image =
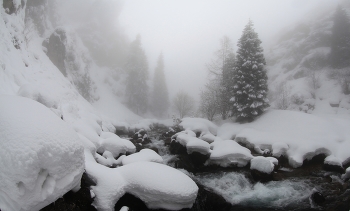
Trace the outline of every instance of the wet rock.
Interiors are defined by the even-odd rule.
[[[186,147],[180,144],[179,142],[175,141],[171,141],[169,148],[170,153],[178,155],[181,154],[187,155],[187,151]]]
[[[90,190],[90,186],[96,185],[96,184],[88,175],[84,173],[81,180],[81,187],[79,191],[78,192],[74,192],[70,191],[67,193],[61,198],[40,210],[43,211],[73,211],[71,210],[78,211],[96,211],[96,209],[91,205],[93,201],[93,199],[91,196]]]
[[[343,167],[338,165],[334,165],[326,163],[323,165],[324,170],[329,171],[337,172],[340,173],[344,173],[345,171]]]
[[[252,171],[251,169],[251,174],[253,178],[255,181],[266,182],[273,180],[274,176],[273,178],[273,173],[268,174],[263,172],[261,172],[257,170],[253,169]]]
[[[325,198],[321,193],[317,191],[317,192],[312,193],[311,198],[311,199],[315,204],[320,205],[324,202],[325,202],[326,199]]]

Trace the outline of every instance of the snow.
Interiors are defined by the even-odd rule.
[[[246,166],[253,157],[251,154],[250,150],[244,147],[240,146],[237,142],[230,140],[223,140],[221,141],[216,141],[210,144],[210,145],[212,149],[209,161],[208,165],[209,164],[214,164],[219,165],[223,167],[234,166],[241,167]]]
[[[327,156],[324,161],[325,164],[337,166],[343,167],[342,165],[342,161],[338,158],[333,155],[329,155],[331,156]]]
[[[95,179],[98,185],[92,187],[93,192],[95,195],[93,205],[99,210],[105,211],[114,210],[114,205],[125,193],[129,193],[143,200],[149,209],[160,209],[177,210],[185,208],[191,208],[197,196],[198,188],[194,181],[183,173],[166,165],[152,162],[135,162],[113,169],[105,167],[96,163],[91,153],[87,152],[85,154],[87,162],[86,163],[86,172]]]
[[[209,144],[215,141],[216,137],[212,134],[209,132],[205,134],[201,134],[201,136],[199,138],[209,143]]]
[[[125,165],[136,162],[145,161],[152,162],[163,163],[163,160],[161,156],[159,155],[154,151],[150,149],[142,149],[140,152],[127,156],[122,159],[122,164]]]
[[[118,157],[120,154],[133,153],[136,151],[136,148],[134,144],[130,141],[126,139],[121,138],[117,135],[112,133],[109,133],[109,137],[108,135],[107,138],[102,138],[101,136],[100,145],[100,146],[97,151],[100,153],[102,153],[107,150],[108,151],[109,151],[112,153],[113,157]],[[106,133],[104,133],[104,137],[106,137]]]
[[[1,210],[38,210],[56,200],[71,189],[76,189],[80,188],[80,181],[84,168],[84,163],[83,146],[77,134],[49,109],[37,102],[26,98],[13,96],[2,95],[0,98],[0,163],[0,206]]]
[[[205,133],[209,132],[215,135],[217,134],[217,126],[209,120],[200,118],[191,118],[187,117],[182,119],[180,124],[179,125],[183,127],[186,130],[191,130],[195,132]]]
[[[151,209],[160,209],[177,210],[185,208],[191,208],[197,196],[198,188],[194,181],[183,173],[175,169],[162,164],[151,162],[136,162],[123,166],[118,169],[127,181],[129,184],[125,191],[139,198]]]
[[[345,180],[350,178],[350,167],[348,167],[345,172],[346,173],[342,175],[342,179]]]
[[[268,174],[272,173],[274,169],[274,163],[270,159],[260,156],[258,156],[251,159],[250,164],[250,169],[252,170],[256,170],[260,172],[262,172]]]
[[[209,143],[195,137],[193,137],[193,133],[191,136],[191,133],[187,134],[182,132],[178,132],[180,133],[173,135],[176,136],[176,140],[173,141],[175,141],[186,147],[188,155],[194,152],[198,152],[204,155],[209,154],[210,152],[210,147]]]
[[[310,159],[318,154],[333,155],[342,162],[346,161],[350,156],[350,152],[347,150],[350,146],[350,131],[347,129],[350,124],[350,119],[346,118],[340,118],[335,116],[315,115],[292,111],[270,110],[255,121],[251,123],[243,124],[228,123],[221,126],[218,130],[218,136],[224,139],[228,139],[232,138],[249,146],[269,146],[273,151],[273,155],[279,156],[284,154],[288,157],[290,165],[294,167],[300,167],[306,159]]]

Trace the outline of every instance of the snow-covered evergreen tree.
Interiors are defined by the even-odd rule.
[[[162,117],[165,113],[169,107],[168,91],[165,79],[164,68],[163,55],[161,54],[158,59],[157,67],[156,68],[154,73],[153,84],[152,106],[153,113],[158,117]]]
[[[148,76],[148,65],[146,56],[144,51],[141,47],[141,39],[139,34],[136,39],[131,44],[129,54],[127,59],[125,68],[127,72],[126,87],[126,98],[127,104],[131,110],[138,114],[146,113],[148,106],[148,86],[147,82]]]
[[[244,28],[243,33],[237,44],[238,48],[236,56],[235,71],[234,69],[233,79],[234,83],[232,88],[233,94],[231,99],[232,105],[232,114],[237,117],[237,122],[246,122],[253,121],[258,116],[262,114],[269,105],[267,97],[268,86],[267,83],[267,75],[264,66],[266,64],[261,45],[260,47],[261,42],[253,27],[253,23],[250,19],[248,23]]]

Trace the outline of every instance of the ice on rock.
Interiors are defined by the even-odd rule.
[[[136,162],[145,161],[152,162],[163,163],[163,158],[154,151],[150,149],[142,149],[140,152],[132,154],[133,155],[125,156],[122,160],[122,164],[125,165]]]
[[[84,149],[80,139],[77,134],[49,109],[43,105],[30,99],[21,97],[0,95],[0,182],[0,209],[4,211],[11,210],[38,210],[56,200],[70,190],[79,188],[81,179],[84,169]]]
[[[212,149],[209,161],[209,164],[214,164],[219,165],[223,167],[234,166],[241,167],[246,166],[253,157],[249,149],[243,147],[236,142],[232,140],[224,140],[222,141],[216,141],[210,144]]]
[[[176,136],[176,140],[174,140],[180,143],[180,144],[186,147],[188,155],[194,152],[198,152],[204,155],[206,155],[210,153],[210,144],[198,138],[192,136],[185,133],[181,133],[181,132]]]
[[[267,173],[265,174],[270,174],[274,169],[274,161],[276,164],[276,160],[268,158],[267,158],[260,156],[256,156],[258,157],[254,157],[250,162],[250,169],[252,170],[256,170],[260,172]],[[278,165],[278,160],[277,163]]]

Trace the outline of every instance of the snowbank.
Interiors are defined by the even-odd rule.
[[[0,96],[0,145],[0,209],[5,211],[8,210],[38,210],[54,201],[70,190],[79,188],[82,174],[84,170],[84,162],[83,147],[77,134],[49,109],[43,105],[27,98],[12,96]]]
[[[182,119],[180,124],[179,125],[183,127],[185,129],[191,130],[197,133],[197,132],[201,133],[205,133],[209,132],[215,135],[217,134],[217,126],[209,120],[201,118],[191,118],[187,117]]]
[[[241,146],[236,142],[231,140],[227,140],[221,141],[218,140],[210,144],[210,145],[212,149],[210,157],[208,164],[214,164],[219,165],[223,167],[234,166],[241,167],[246,166],[253,157],[251,154],[250,150],[246,148]]]
[[[332,155],[339,159],[343,162],[350,157],[350,143],[350,131],[348,127],[350,124],[350,120],[327,116],[320,116],[291,111],[270,110],[252,123],[240,124],[227,123],[220,127],[217,135],[224,139],[228,139],[235,138],[236,141],[246,142],[245,144],[261,148],[272,148],[272,153],[277,156],[284,154],[288,157],[290,165],[294,167],[298,167],[302,165],[304,160],[309,159],[319,154]]]

